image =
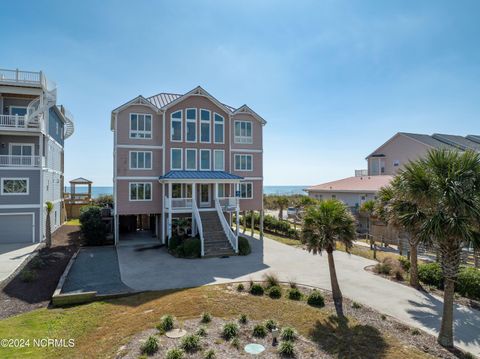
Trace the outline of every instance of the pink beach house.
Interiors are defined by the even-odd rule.
[[[237,223],[240,211],[259,211],[263,220],[263,127],[267,122],[246,105],[237,108],[223,104],[199,86],[185,94],[160,93],[147,98],[139,96],[113,110],[111,116],[111,126],[114,136],[114,189],[115,211],[115,243],[144,235],[152,237],[165,244],[172,235],[172,223],[177,217],[191,220],[192,235],[199,235],[202,245],[202,256],[232,254],[238,251],[238,230],[232,230],[232,214],[236,213]]]

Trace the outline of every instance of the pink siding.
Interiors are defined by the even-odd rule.
[[[263,153],[242,152],[232,151],[231,156],[231,173],[244,177],[262,177],[263,173]],[[252,155],[252,164],[253,166],[252,171],[235,171],[235,155]]]
[[[157,177],[161,176],[162,172],[162,168],[163,156],[162,149],[128,148],[117,148],[117,176],[144,176]],[[132,151],[146,151],[152,153],[152,169],[150,170],[129,169],[130,153]]]
[[[253,184],[253,198],[251,199],[241,199],[240,202],[240,209],[241,211],[248,210],[261,210],[263,205],[262,203],[263,201],[262,192],[263,194],[263,181],[259,180],[245,180],[245,182],[252,182]]]
[[[163,197],[161,185],[158,181],[150,180],[117,180],[117,196],[118,206],[117,210],[119,215],[136,214],[147,214],[162,213],[162,199]],[[152,183],[152,201],[129,201],[129,182],[148,182]]]
[[[263,136],[263,128],[262,124],[251,115],[249,114],[236,114],[232,119],[231,134],[232,142],[232,149],[250,149],[263,150],[263,144],[262,140]],[[245,144],[235,143],[235,131],[234,126],[235,120],[250,121],[252,122],[252,128],[253,144]]]
[[[117,117],[117,126],[116,130],[117,134],[117,144],[130,144],[145,145],[158,146],[162,145],[162,133],[163,129],[162,124],[162,116],[158,114],[152,109],[149,107],[141,105],[132,105],[121,111]],[[130,114],[133,113],[152,114],[152,139],[133,139],[129,138],[130,122]]]

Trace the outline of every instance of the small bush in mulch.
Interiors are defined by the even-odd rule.
[[[392,269],[390,264],[388,263],[378,263],[375,267],[374,269],[377,273],[385,275],[389,275],[391,270]]]
[[[267,288],[276,287],[280,286],[280,282],[277,276],[273,273],[268,273],[263,276],[264,281],[266,282],[266,286]]]
[[[277,286],[274,286],[269,289],[269,293],[270,298],[274,299],[278,299],[281,298],[282,294],[282,290],[281,287]]]
[[[325,301],[323,296],[319,291],[315,290],[314,289],[308,297],[307,301],[307,305],[308,304],[315,307],[319,307],[320,308],[325,306]]]
[[[267,333],[267,331],[266,327],[262,324],[258,324],[253,328],[252,335],[257,338],[262,338],[266,337]]]
[[[230,340],[238,335],[239,331],[239,330],[238,326],[234,323],[230,322],[231,323],[226,323],[223,328],[222,334],[225,340]]]
[[[142,354],[152,355],[157,352],[159,347],[158,344],[158,340],[156,337],[152,336],[151,335],[141,347],[141,350]]]
[[[284,357],[294,357],[295,355],[295,350],[294,343],[290,341],[283,341],[280,345],[278,351],[279,354]]]
[[[301,300],[303,296],[299,289],[295,288],[293,288],[288,291],[288,298],[291,300]]]
[[[243,284],[241,282],[239,285],[238,283],[237,290],[239,292],[243,292],[245,288]]]
[[[241,348],[240,340],[236,337],[237,338],[233,338],[232,342],[231,340],[231,345],[238,350]]]
[[[206,351],[203,357],[205,359],[214,359],[216,358],[216,354],[214,350],[213,349],[209,349],[211,350]]]
[[[275,320],[271,319],[270,319],[265,322],[265,327],[271,332],[273,329],[278,328],[278,324]]]
[[[196,335],[187,335],[183,337],[180,345],[182,349],[189,353],[197,352],[200,348],[200,337]]]
[[[253,284],[250,289],[250,294],[260,296],[264,294],[264,288],[259,284]]]
[[[244,237],[240,236],[238,238],[238,247],[239,255],[243,256],[247,255],[251,253],[251,249],[249,241]]]
[[[296,340],[297,336],[297,334],[295,330],[293,328],[289,327],[284,327],[281,332],[281,334],[280,336],[283,341],[292,341]]]
[[[247,324],[248,322],[248,318],[246,314],[241,314],[239,318],[239,323],[242,324]]]
[[[419,329],[415,328],[413,330],[412,328],[411,334],[414,335],[420,335],[421,333]]]
[[[403,256],[400,256],[397,258],[400,263],[403,270],[407,272],[410,270],[411,264],[410,260],[407,258]]]
[[[196,331],[196,335],[202,337],[206,337],[207,335],[207,331],[205,327],[201,327]]]
[[[173,329],[174,327],[174,320],[173,316],[169,315],[164,315],[161,319],[159,324],[156,327],[162,334]]]
[[[296,289],[298,287],[297,283],[293,281],[289,281],[289,285],[291,289]]]
[[[42,258],[39,256],[35,256],[29,263],[29,268],[30,268],[35,270],[44,268],[46,265],[46,261]]]
[[[211,314],[207,312],[204,312],[201,317],[201,323],[202,323],[206,324],[211,322],[212,318],[211,319]]]
[[[20,278],[22,282],[29,283],[34,282],[37,277],[37,275],[35,271],[24,268],[21,272],[20,274]]]
[[[352,308],[356,309],[360,309],[362,307],[361,304],[358,303],[354,301],[351,306],[352,306]]]
[[[183,359],[184,357],[184,351],[181,349],[177,348],[173,348],[169,350],[168,350],[166,354],[165,359]]]

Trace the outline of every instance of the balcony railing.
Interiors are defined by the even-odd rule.
[[[165,197],[165,207],[168,209],[191,209],[192,207],[192,198],[173,198]]]
[[[236,209],[238,205],[238,198],[232,197],[220,197],[218,199],[220,207],[225,211],[231,211]]]
[[[368,170],[366,169],[361,169],[359,170],[355,170],[355,177],[364,177],[368,176]]]
[[[13,70],[9,69],[0,69],[0,83],[3,83],[17,85],[35,85],[42,86],[47,89],[49,89],[55,86],[54,82],[49,82],[45,76],[42,72],[21,71],[17,69]]]
[[[12,155],[0,155],[0,167],[39,167],[41,163],[40,156],[32,156]]]

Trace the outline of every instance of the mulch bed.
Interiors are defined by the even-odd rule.
[[[2,287],[0,293],[0,319],[36,309],[38,308],[47,307],[55,290],[59,280],[64,270],[70,259],[77,250],[80,242],[80,230],[79,226],[70,226],[64,225],[55,232],[52,237],[52,248],[45,247],[39,250],[37,256],[30,261],[25,268],[12,279],[7,285]],[[22,280],[26,272],[34,273],[35,278],[31,281]]]

